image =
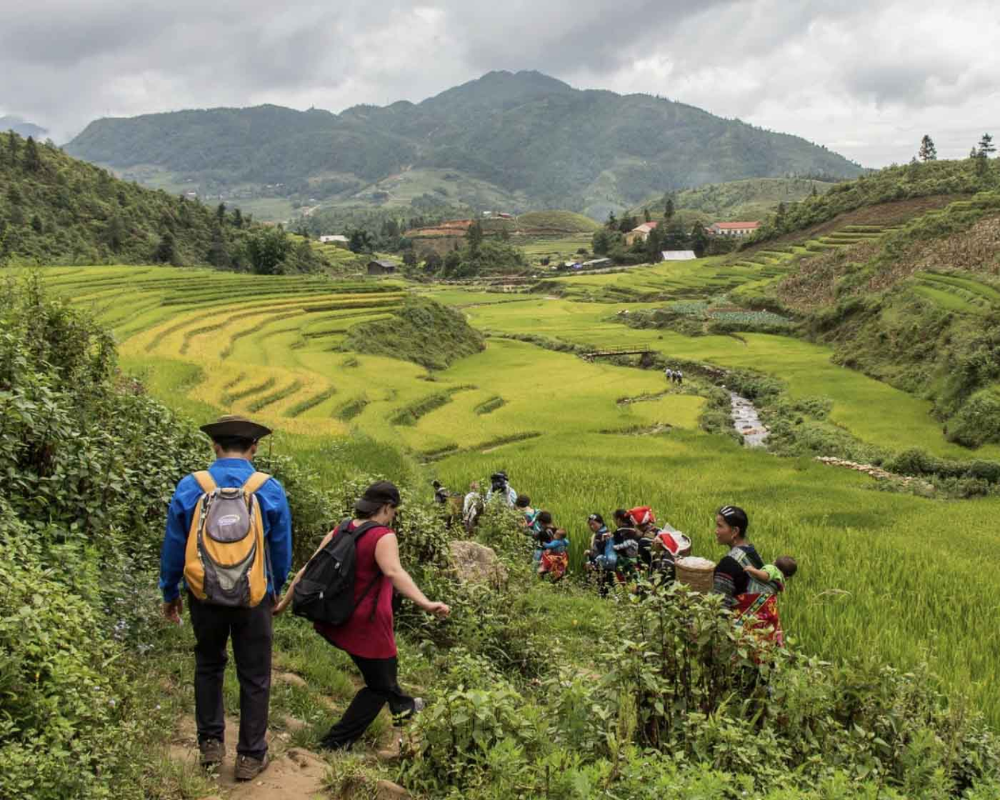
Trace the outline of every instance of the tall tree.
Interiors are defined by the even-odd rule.
[[[703,257],[709,245],[709,236],[704,226],[699,222],[695,222],[691,230],[690,237],[691,248],[699,259]]]
[[[19,147],[18,136],[13,130],[10,130],[8,134],[7,152],[8,158],[8,162],[11,167],[16,167]]]
[[[247,238],[245,246],[248,259],[254,273],[265,275],[283,274],[283,263],[290,253],[292,248],[292,244],[282,227],[278,225],[260,230]]]
[[[618,222],[615,215],[613,211],[610,211],[606,222],[605,227],[610,230],[618,230]]]
[[[178,265],[179,261],[176,248],[176,242],[173,234],[167,230],[162,236],[154,252],[153,260],[159,263],[168,263],[174,265]]]
[[[651,228],[645,243],[646,259],[652,263],[659,263],[662,259],[662,253],[664,249],[664,234],[661,229],[666,226],[661,224]]]
[[[220,268],[230,267],[231,261],[223,230],[221,223],[216,225],[213,234],[212,243],[206,256],[208,263]]]
[[[5,266],[10,259],[13,251],[13,235],[12,226],[0,217],[0,267]]]
[[[241,209],[238,207],[234,209],[232,217],[232,223],[235,228],[240,229],[244,226],[244,221]]]
[[[103,239],[112,252],[119,253],[124,245],[126,237],[126,228],[124,222],[118,214],[116,214],[110,218],[106,226]]]
[[[643,208],[644,214],[644,221],[648,223],[649,222],[651,222],[651,217],[650,212],[648,208]]]
[[[675,212],[675,206],[673,198],[668,196],[665,201],[664,214],[664,219],[668,222],[673,219]]]
[[[924,162],[937,160],[936,146],[930,136],[925,134],[922,139],[918,153],[919,159]]]
[[[978,144],[978,155],[988,159],[992,153],[996,152],[996,148],[993,144],[993,139],[992,135],[988,133],[984,133]]]
[[[466,235],[466,240],[470,254],[474,255],[478,252],[483,240],[484,235],[482,227],[478,220],[474,220],[467,230]]]
[[[42,165],[41,159],[35,141],[30,135],[26,141],[24,157],[23,158],[23,164],[25,171],[32,172],[37,172],[41,169]]]
[[[984,133],[976,147],[974,148],[976,163],[976,170],[978,174],[983,175],[987,172],[988,166],[988,160],[991,154],[997,150],[993,143],[993,137],[988,133]]]
[[[220,202],[216,210],[217,221],[220,225],[224,224],[226,217],[226,205],[224,202]]]

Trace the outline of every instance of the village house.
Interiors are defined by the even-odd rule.
[[[661,256],[663,261],[677,261],[692,260],[697,258],[696,254],[691,250],[675,250],[673,251],[662,251]]]
[[[659,221],[651,221],[638,226],[624,236],[626,245],[631,246],[635,241],[639,240],[645,242],[648,238],[652,230],[657,227]]]
[[[325,244],[333,244],[346,247],[349,243],[348,237],[344,235],[321,235],[319,238],[320,243]]]
[[[747,236],[755,232],[760,226],[760,222],[754,221],[738,221],[736,222],[717,222],[710,226],[708,230],[710,234],[721,236]]]
[[[367,266],[367,271],[369,275],[381,275],[394,274],[397,269],[397,264],[388,260],[380,260],[376,259],[369,262]]]

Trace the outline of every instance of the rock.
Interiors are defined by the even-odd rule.
[[[391,800],[405,798],[410,798],[409,793],[403,787],[391,782],[387,780],[378,780],[376,787],[376,797],[380,800]]]
[[[307,726],[305,722],[289,715],[284,715],[283,720],[284,726],[288,732],[297,732],[306,728]]]
[[[302,688],[307,688],[307,682],[301,677],[293,673],[287,672],[280,673],[274,673],[271,680],[275,683],[281,683]]]
[[[492,548],[470,541],[461,540],[450,542],[451,560],[454,571],[460,579],[469,582],[495,584],[505,582],[509,576],[506,568],[499,560],[495,552]]]

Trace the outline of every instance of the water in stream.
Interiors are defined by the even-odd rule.
[[[730,392],[733,424],[738,433],[743,437],[744,445],[748,447],[761,447],[765,445],[769,432],[760,419],[757,410],[751,401],[734,392]]]

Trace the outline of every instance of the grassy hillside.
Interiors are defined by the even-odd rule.
[[[557,211],[545,211],[531,212],[519,215],[516,220],[516,227],[529,235],[550,233],[554,235],[566,235],[592,233],[599,228],[599,224],[587,216],[573,212]]]
[[[1000,189],[1000,160],[985,162],[986,169],[981,169],[978,158],[953,161],[936,161],[891,167],[870,174],[853,181],[839,183],[826,193],[789,206],[781,218],[770,218],[754,236],[750,243],[769,241],[826,223],[847,212],[897,201],[928,197],[946,197]]]
[[[822,195],[836,184],[830,182],[801,178],[755,178],[688,189],[675,193],[672,197],[676,214],[683,218],[686,225],[696,220],[708,225],[716,221],[753,220],[763,220],[772,214],[780,203],[788,204],[801,201],[814,195]],[[631,215],[641,219],[647,209],[653,219],[661,218],[664,211],[664,197],[661,193],[631,210]]]
[[[774,296],[786,306],[807,314],[808,327],[818,339],[836,346],[836,360],[932,400],[949,439],[971,447],[1000,441],[1000,403],[996,391],[1000,370],[1000,193],[983,193],[917,217],[879,239],[861,239],[839,250],[802,259],[795,272],[774,287]]]
[[[75,155],[122,170],[153,166],[170,174],[172,181],[193,182],[203,194],[246,192],[330,203],[438,200],[473,204],[477,211],[503,204],[511,212],[550,207],[567,207],[598,219],[670,189],[745,178],[801,174],[854,177],[862,170],[842,157],[795,136],[766,131],[689,106],[647,95],[622,96],[606,91],[581,91],[536,72],[495,72],[417,104],[399,102],[387,107],[358,106],[338,115],[316,110],[301,112],[269,105],[246,109],[214,109],[95,121],[66,147]]]

